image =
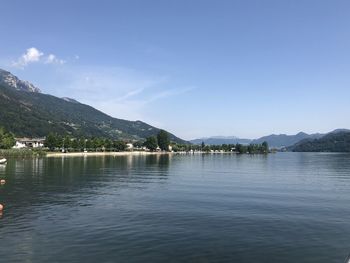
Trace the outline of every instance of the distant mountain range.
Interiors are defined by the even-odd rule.
[[[158,133],[159,129],[141,121],[131,121],[114,118],[88,105],[83,104],[71,98],[60,98],[50,95],[41,93],[40,89],[28,82],[19,79],[8,71],[0,69],[0,125],[12,132],[18,137],[26,136],[30,137],[45,136],[50,132],[61,134],[71,134],[72,136],[101,137],[116,139],[141,140]],[[180,143],[188,143],[170,133],[170,140]]]
[[[235,144],[237,143],[242,144],[249,144],[251,143],[256,144],[260,144],[266,141],[269,145],[271,147],[279,148],[286,147],[290,146],[304,139],[312,139],[319,138],[323,136],[322,134],[308,134],[301,132],[299,134],[293,135],[280,134],[278,135],[273,134],[256,139],[244,139],[232,136],[224,137],[226,136],[218,136],[196,139],[189,141],[194,144],[201,144],[203,141],[207,145]]]
[[[252,139],[252,143],[256,144],[260,144],[265,141],[269,144],[270,148],[271,147],[281,148],[290,146],[302,140],[307,139],[315,139],[319,138],[323,136],[323,134],[315,133],[317,134],[308,134],[303,132],[299,132],[298,134],[292,135],[281,134],[277,135],[274,134],[266,136],[253,140]]]
[[[71,134],[72,136],[101,137],[116,139],[141,140],[158,133],[159,129],[141,121],[131,121],[114,118],[88,105],[83,104],[71,98],[66,97],[60,98],[50,95],[41,93],[40,89],[29,82],[21,80],[9,72],[4,70],[0,69],[0,125],[12,132],[17,136],[38,137],[45,136],[50,132],[61,134]],[[190,142],[194,144],[201,144],[203,141],[206,145],[237,144],[235,143],[248,144],[252,143],[257,144],[266,141],[270,147],[277,148],[285,148],[291,151],[333,151],[350,152],[350,130],[342,129],[338,129],[326,134],[309,134],[302,132],[294,135],[278,134],[274,134],[255,139],[249,139],[239,138],[232,136],[216,136],[191,140]],[[179,143],[189,143],[181,139],[170,133],[169,134],[172,141]]]
[[[243,144],[248,144],[252,141],[249,139],[242,139],[237,137],[231,136],[215,136],[211,137],[201,138],[198,139],[190,140],[191,143],[199,145],[200,144],[203,142],[207,145],[213,145],[232,144],[238,144],[236,143]]]
[[[207,145],[236,144],[236,143],[245,144],[260,144],[266,141],[269,145],[270,148],[286,149],[292,151],[350,151],[349,147],[346,140],[350,130],[344,129],[338,129],[326,134],[317,133],[313,134],[309,134],[302,132],[300,132],[294,135],[279,134],[279,135],[274,134],[266,136],[256,139],[242,139],[232,136],[224,137],[226,136],[217,136],[198,139],[191,140],[190,142],[194,144],[200,144],[203,142]]]

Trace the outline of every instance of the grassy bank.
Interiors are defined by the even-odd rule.
[[[0,156],[5,158],[14,157],[12,158],[19,157],[23,158],[26,157],[41,157],[46,156],[46,152],[40,149],[1,149],[0,152]]]

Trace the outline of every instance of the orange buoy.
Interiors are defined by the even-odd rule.
[[[1,203],[0,205],[0,210],[1,212],[4,208],[4,207]]]
[[[1,179],[0,182],[1,185],[3,185],[7,182],[6,181],[5,179]]]

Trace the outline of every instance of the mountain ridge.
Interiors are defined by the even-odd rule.
[[[232,144],[238,144],[236,143],[243,144],[248,144],[252,141],[249,139],[244,139],[233,136],[213,136],[211,137],[206,137],[195,139],[188,141],[191,142],[193,144],[200,144],[203,142],[207,145],[213,145]]]
[[[327,134],[320,138],[314,139],[306,139],[302,140],[291,146],[287,148],[288,151],[299,152],[350,152],[350,131],[346,129],[338,129],[334,131]]]
[[[0,85],[6,85],[19,91],[41,93],[41,90],[35,86],[31,83],[27,81],[21,80],[19,78],[8,71],[1,69],[0,70]]]
[[[46,136],[50,131],[59,134],[69,134],[73,136],[98,137],[103,137],[113,139],[142,140],[150,136],[154,136],[158,133],[160,129],[141,121],[130,121],[112,117],[88,105],[79,102],[70,98],[61,98],[48,94],[41,93],[40,90],[30,83],[21,80],[7,71],[1,69],[0,74],[0,106],[2,110],[0,112],[0,126],[2,126],[17,136],[37,137]],[[181,139],[169,132],[170,140],[180,143],[187,143],[187,141]],[[14,81],[8,81],[9,79]]]
[[[319,133],[312,134],[308,134],[304,132],[300,132],[294,135],[280,134],[273,134],[265,136],[255,139],[249,139],[241,138],[234,136],[215,136],[196,139],[190,140],[191,143],[196,144],[200,144],[203,142],[208,145],[219,144],[235,144],[237,143],[242,144],[260,144],[266,141],[270,147],[281,148],[290,146],[296,143],[301,140],[308,138],[318,138],[324,135]]]

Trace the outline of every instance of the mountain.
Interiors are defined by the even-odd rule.
[[[269,147],[281,148],[286,147],[293,145],[298,142],[305,139],[316,139],[322,137],[323,135],[318,133],[314,134],[309,134],[302,132],[297,133],[299,134],[294,135],[290,135],[282,134],[276,135],[274,134],[262,137],[258,139],[253,140],[252,143],[256,144],[260,144],[264,142],[265,141],[268,143]]]
[[[12,132],[17,136],[40,137],[45,136],[50,132],[61,134],[71,134],[72,136],[103,137],[114,139],[125,139],[138,140],[155,135],[159,132],[159,129],[141,121],[131,121],[114,118],[90,106],[69,98],[60,98],[46,94],[42,94],[38,88],[26,81],[19,80],[17,77],[6,71],[0,69],[0,125]],[[180,143],[188,143],[170,133],[170,140]]]
[[[249,139],[243,139],[233,136],[214,136],[210,137],[202,138],[190,140],[191,143],[199,145],[200,144],[203,142],[207,145],[213,145],[232,144],[238,144],[236,143],[243,144],[248,144],[252,141]]]
[[[316,139],[307,139],[303,140],[288,148],[288,150],[296,152],[350,152],[350,130],[337,130],[332,132],[331,132],[320,138]]]
[[[350,132],[350,130],[348,129],[340,128],[342,129],[337,129],[330,132],[329,135],[331,133],[335,134],[336,133],[341,133],[346,132],[344,133],[349,132]]]
[[[301,132],[295,135],[290,135],[282,134],[276,135],[274,134],[251,140],[252,139],[242,139],[237,137],[231,136],[226,137],[224,136],[215,136],[203,138],[195,139],[189,141],[194,144],[201,144],[203,141],[207,145],[235,144],[237,143],[242,144],[260,144],[266,141],[269,145],[269,147],[280,148],[287,147],[293,145],[298,142],[305,139],[316,139],[321,137],[324,135],[319,133],[313,134],[308,134]],[[339,131],[344,131],[340,128]],[[339,130],[334,131],[334,132],[338,131]]]
[[[14,89],[19,91],[32,92],[39,93],[41,92],[39,88],[36,87],[32,84],[30,82],[21,80],[16,77],[9,72],[2,69],[0,69],[0,86],[5,86],[10,87]]]

